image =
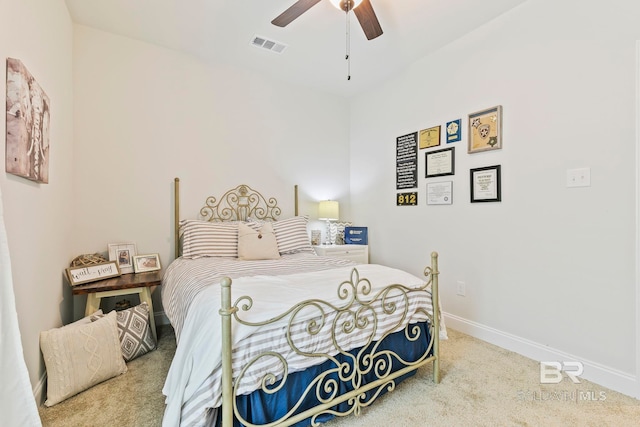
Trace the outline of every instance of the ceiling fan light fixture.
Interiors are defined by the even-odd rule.
[[[343,11],[346,11],[355,9],[362,1],[363,0],[330,0],[331,3],[337,8]]]
[[[371,0],[330,0],[333,5],[337,8],[346,12],[348,22],[350,17],[348,12],[353,11],[368,40],[374,39],[383,34],[380,24],[371,4]],[[297,0],[295,3],[271,21],[272,24],[281,27],[285,27],[297,18],[323,0]]]

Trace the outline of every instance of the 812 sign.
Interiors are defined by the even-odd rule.
[[[397,196],[397,206],[415,206],[417,205],[417,201],[418,193],[416,192],[410,192],[408,193],[398,193]]]

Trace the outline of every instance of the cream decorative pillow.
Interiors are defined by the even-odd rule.
[[[44,406],[52,406],[97,384],[127,371],[126,365],[123,359],[118,336],[118,327],[115,310],[94,322],[76,324],[40,332],[40,346],[44,358],[47,374],[47,398]]]
[[[296,216],[287,219],[271,222],[276,238],[280,254],[282,255],[302,252],[315,253],[311,245],[310,238],[307,230],[308,216]],[[266,222],[258,220],[251,220],[248,224],[254,228]]]
[[[238,223],[238,258],[242,260],[264,260],[279,259],[280,255],[278,249],[278,245],[274,231],[270,222],[264,222],[258,231],[243,223]]]

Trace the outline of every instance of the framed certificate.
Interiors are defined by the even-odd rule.
[[[441,127],[439,125],[430,128],[421,130],[419,133],[419,148],[421,149],[433,147],[440,145],[440,131]]]
[[[442,149],[425,153],[426,173],[426,178],[450,175],[454,175],[455,147]]]
[[[499,165],[470,169],[470,187],[471,203],[484,202],[497,202],[501,201],[501,166]]]
[[[453,181],[447,181],[441,182],[427,183],[427,205],[448,205],[452,204],[452,199]]]

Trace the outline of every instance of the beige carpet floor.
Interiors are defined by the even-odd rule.
[[[558,384],[540,384],[539,363],[450,329],[449,339],[441,343],[442,365],[442,380],[440,384],[433,384],[430,365],[421,369],[416,376],[400,384],[395,391],[382,397],[358,417],[352,416],[331,420],[326,427],[501,426],[640,426],[640,401],[583,380],[577,385],[566,379]],[[170,327],[159,327],[159,349],[128,363],[128,373],[107,381],[50,408],[40,407],[40,414],[44,427],[78,427],[108,425],[143,427],[161,425],[164,403],[161,391],[175,348],[175,338]]]

